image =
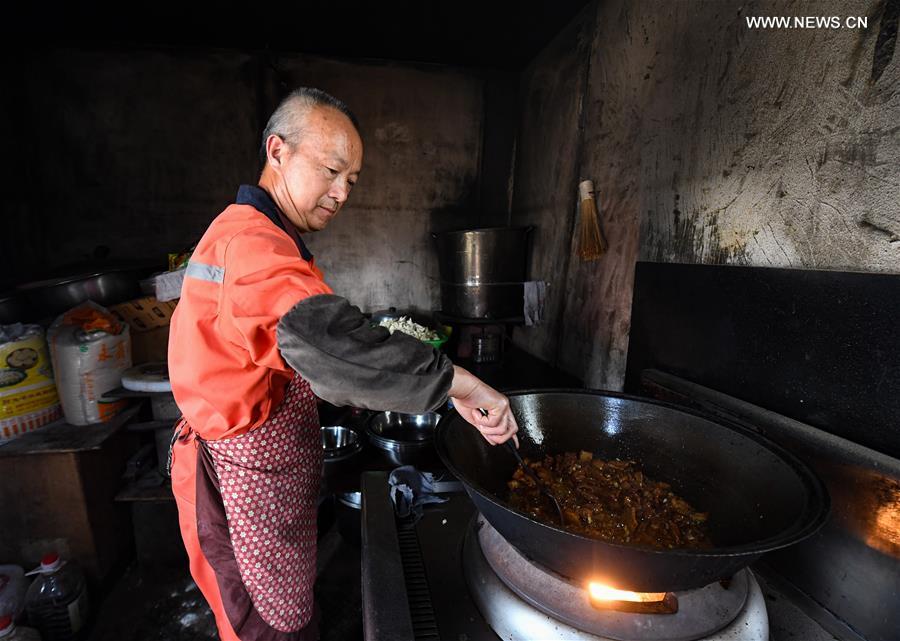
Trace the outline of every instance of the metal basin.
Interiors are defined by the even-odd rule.
[[[411,465],[422,466],[437,462],[433,444],[434,430],[441,416],[434,412],[419,414],[408,414],[393,412],[382,412],[373,416],[366,429],[371,443],[381,450],[388,460],[397,465]]]
[[[323,426],[320,430],[324,455],[326,461],[334,461],[343,459],[353,455],[361,449],[361,443],[359,435],[353,430],[349,428],[341,426]]]
[[[150,274],[152,270],[146,267],[130,267],[128,268],[111,269],[28,283],[17,288],[37,318],[51,317],[64,312],[88,300],[107,306],[127,301],[141,296],[139,280]]]

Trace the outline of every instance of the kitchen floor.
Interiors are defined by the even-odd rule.
[[[211,611],[185,568],[181,570],[145,568],[133,563],[101,604],[88,641],[214,641],[218,638]],[[342,537],[335,522],[319,540],[319,576],[316,587],[316,597],[321,612],[320,641],[359,641],[363,639],[359,547]]]

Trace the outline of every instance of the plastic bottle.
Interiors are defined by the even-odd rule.
[[[41,637],[37,630],[30,628],[16,626],[13,622],[11,615],[0,616],[0,638],[4,641],[41,641]]]
[[[41,566],[28,574],[37,576],[26,592],[25,605],[29,623],[37,627],[44,641],[74,641],[81,638],[88,613],[87,591],[84,577],[76,565],[63,562],[55,552],[42,557]]]
[[[24,599],[28,584],[24,571],[21,567],[14,565],[0,565],[0,616],[8,614],[15,620],[19,618],[24,608]]]

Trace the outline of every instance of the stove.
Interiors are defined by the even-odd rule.
[[[660,607],[653,603],[647,608],[630,600],[645,595],[615,596],[614,601],[592,598],[586,586],[576,585],[525,558],[482,518],[458,483],[442,483],[447,503],[428,506],[418,523],[396,520],[388,492],[387,473],[366,473],[362,481],[363,593],[364,625],[366,641],[406,639],[423,640],[484,641],[541,639],[643,641],[767,641],[769,633],[765,599],[752,572],[743,569],[728,582],[717,583],[695,590],[658,595],[672,613],[636,612],[622,610]]]
[[[463,544],[463,569],[470,592],[480,611],[491,627],[501,638],[520,639],[614,639],[618,641],[690,641],[695,639],[765,641],[768,637],[768,623],[764,598],[758,584],[749,570],[743,569],[728,582],[717,583],[695,590],[661,595],[657,600],[641,601],[638,593],[623,593],[598,601],[585,586],[576,585],[528,560],[478,514],[466,532]],[[621,611],[621,607],[633,604],[630,609],[647,604],[665,603],[670,611],[665,613]]]
[[[900,395],[889,393],[900,385],[894,346],[900,338],[900,279],[899,275],[767,268],[639,262],[636,266],[624,391],[686,406],[760,434],[792,452],[821,478],[832,498],[831,517],[819,533],[800,544],[767,554],[725,586],[708,586],[701,591],[748,590],[737,613],[716,601],[698,608],[719,617],[705,639],[771,638],[810,641],[897,641],[900,620],[900,460]],[[654,638],[653,633],[682,634],[657,621],[674,621],[695,610],[692,595],[677,594],[678,614],[623,617],[634,629],[585,630],[583,620],[603,621],[617,617],[584,609],[586,594],[521,559],[501,541],[499,557],[490,547],[491,531],[478,523],[473,505],[459,487],[444,505],[430,506],[416,526],[394,521],[385,475],[364,478],[363,572],[365,638],[474,641],[546,636],[550,638]],[[517,582],[502,579],[507,561],[541,577]],[[517,382],[516,389],[546,387],[546,381]],[[502,363],[509,372],[526,371],[519,363]],[[527,631],[512,627],[521,620]]]

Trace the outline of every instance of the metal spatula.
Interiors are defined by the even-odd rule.
[[[528,464],[525,463],[512,439],[508,439],[505,444],[512,453],[521,469],[534,481],[539,491],[549,499],[554,506],[561,526],[565,525],[562,509],[558,501],[546,485]],[[478,408],[483,416],[489,416],[488,411],[483,408]]]

